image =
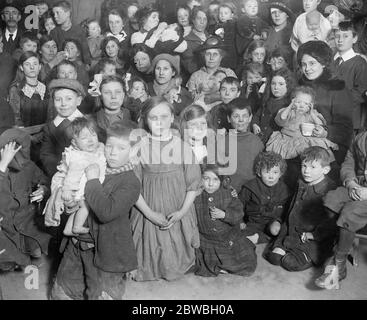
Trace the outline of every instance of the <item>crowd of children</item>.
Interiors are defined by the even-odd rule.
[[[37,7],[39,29],[29,28],[24,21],[24,1],[6,0],[0,6],[3,29],[0,36],[0,188],[0,272],[11,272],[50,252],[59,266],[52,283],[51,299],[123,299],[127,279],[138,281],[175,280],[190,272],[207,278],[227,273],[248,277],[254,274],[257,265],[256,244],[267,243],[262,258],[289,271],[300,271],[316,266],[325,266],[324,272],[314,282],[320,288],[337,288],[347,273],[347,256],[351,254],[355,233],[367,225],[367,186],[366,167],[367,47],[364,39],[367,35],[367,5],[361,0],[252,0],[228,1],[188,0],[176,1],[174,8],[166,1],[99,0],[95,1],[35,0],[27,2]]]

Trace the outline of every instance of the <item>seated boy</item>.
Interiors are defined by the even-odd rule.
[[[328,261],[323,275],[316,280],[316,285],[322,288],[331,289],[340,287],[338,282],[346,278],[347,272],[346,262],[348,254],[351,252],[356,231],[362,229],[367,223],[367,177],[366,164],[367,156],[366,149],[367,133],[366,131],[356,136],[348,152],[341,169],[341,178],[343,186],[329,192],[324,199],[324,205],[333,212],[339,215],[337,222],[339,229],[339,235],[334,254]]]
[[[116,124],[108,128],[105,149],[107,164],[106,177],[102,185],[99,180],[100,172],[98,165],[92,165],[86,169],[87,182],[85,190],[85,198],[88,205],[93,212],[88,218],[89,234],[72,238],[63,238],[67,243],[51,294],[52,298],[57,300],[66,299],[84,299],[85,295],[89,300],[102,299],[122,299],[125,289],[125,274],[137,269],[137,258],[130,228],[129,215],[130,210],[139,198],[140,190],[140,183],[133,171],[133,167],[130,162],[131,141],[129,137],[135,125],[127,126]]]
[[[243,231],[247,238],[251,240],[254,244],[266,242],[278,235],[283,221],[287,203],[289,199],[290,195],[288,188],[281,178],[285,172],[287,167],[286,162],[280,155],[272,152],[261,152],[257,157],[255,161],[255,170],[257,177],[244,185],[240,194],[240,198],[244,204],[245,212],[245,218],[246,226]]]
[[[227,118],[228,110],[228,104],[240,96],[240,83],[238,79],[234,77],[225,77],[221,82],[219,91],[221,103],[214,106],[209,112],[214,129],[223,129],[228,130],[231,128]],[[211,101],[205,100],[204,97],[204,101]]]
[[[300,271],[305,270],[313,266],[323,264],[331,251],[333,246],[336,228],[334,215],[324,208],[322,198],[329,191],[335,189],[336,185],[330,178],[326,176],[330,170],[330,156],[329,152],[321,147],[315,146],[306,149],[300,156],[302,163],[301,167],[302,179],[298,182],[298,186],[295,194],[292,200],[285,223],[282,224],[280,232],[277,238],[271,246],[269,252],[265,253],[265,258],[272,264],[281,266],[288,271]]]
[[[250,102],[245,99],[239,99],[237,98],[229,103],[227,107],[227,121],[229,122],[231,129],[226,136],[226,153],[229,157],[229,163],[232,164],[236,163],[236,167],[233,167],[233,172],[226,174],[230,176],[232,187],[239,193],[243,185],[248,181],[255,178],[254,171],[254,163],[257,156],[264,148],[264,146],[259,137],[250,132],[249,127],[252,120],[252,111]],[[221,137],[219,134],[217,137],[219,145]]]
[[[54,104],[57,115],[54,119],[46,124],[43,129],[43,139],[41,144],[40,157],[43,167],[49,178],[50,178],[55,174],[57,170],[56,168],[61,159],[62,153],[65,148],[69,146],[71,142],[70,128],[71,121],[79,117],[83,117],[83,115],[78,109],[85,94],[84,88],[77,80],[67,79],[58,79],[50,81],[49,88]]]
[[[73,120],[70,126],[72,139],[70,147],[65,148],[61,163],[57,166],[58,172],[52,177],[52,188],[51,186],[52,195],[45,208],[46,216],[55,218],[56,226],[60,221],[59,215],[61,210],[56,212],[53,210],[57,197],[54,193],[61,192],[61,199],[67,202],[76,201],[79,208],[69,217],[63,233],[70,236],[77,234],[84,234],[89,232],[89,229],[83,226],[88,216],[89,210],[84,197],[84,192],[86,181],[84,170],[91,164],[98,164],[100,169],[101,174],[100,178],[101,184],[104,180],[105,174],[106,160],[104,154],[104,145],[98,141],[97,126],[94,121],[83,118],[78,118]]]

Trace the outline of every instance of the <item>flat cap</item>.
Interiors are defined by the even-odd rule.
[[[51,92],[52,91],[56,89],[63,89],[61,88],[73,90],[81,96],[85,98],[86,94],[84,87],[78,80],[69,79],[55,79],[50,82],[48,88]]]

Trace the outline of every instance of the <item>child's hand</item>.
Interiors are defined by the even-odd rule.
[[[175,211],[177,212],[174,212],[167,216],[169,225],[172,225],[177,222],[181,220],[184,215],[184,212],[179,211]]]
[[[37,190],[33,192],[30,196],[30,201],[31,203],[36,202],[38,203],[43,201],[44,197],[45,194],[47,189],[46,186],[42,185],[39,185]]]
[[[238,198],[238,194],[236,190],[233,188],[232,187],[231,196],[234,198]]]
[[[277,236],[279,234],[281,227],[281,225],[279,221],[273,221],[275,222],[271,223],[270,228],[269,227],[270,231],[270,232],[273,236]]]
[[[157,212],[153,212],[149,215],[148,219],[154,224],[158,226],[162,229],[162,228],[166,228],[169,224],[169,223],[165,215],[161,213]]]
[[[97,164],[93,164],[89,166],[85,169],[85,171],[87,179],[88,180],[99,179],[100,175],[100,169],[98,165]]]
[[[73,198],[73,192],[70,190],[63,190],[62,193],[61,198],[65,203],[70,202]]]
[[[363,201],[367,200],[367,188],[361,187],[363,188],[357,189],[357,191],[359,195],[359,201]]]
[[[223,219],[225,218],[225,212],[215,207],[211,209],[210,210],[211,218],[212,220]]]
[[[253,40],[260,40],[261,38],[261,36],[259,35],[254,35]]]
[[[265,31],[264,30],[261,34],[261,38],[262,40],[266,40],[268,37],[268,33]]]
[[[301,236],[301,240],[303,243],[307,242],[311,240],[314,240],[314,237],[312,233],[308,232],[304,232]]]
[[[261,133],[261,128],[256,124],[254,124],[253,127],[253,132],[256,136],[257,135]]]
[[[8,166],[14,158],[16,154],[22,147],[23,146],[16,147],[16,142],[13,141],[4,146],[0,151],[1,156],[0,165],[0,170],[4,172],[5,172]]]

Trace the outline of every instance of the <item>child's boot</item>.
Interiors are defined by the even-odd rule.
[[[342,257],[338,257],[333,256],[327,263],[323,274],[315,280],[315,285],[321,288],[330,290],[331,289],[339,289],[339,282],[346,278],[347,272],[346,262],[347,260],[347,256]]]

